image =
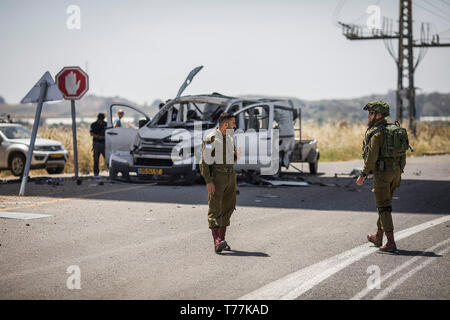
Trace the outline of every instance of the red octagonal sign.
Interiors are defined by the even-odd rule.
[[[63,95],[66,100],[78,100],[88,91],[89,87],[89,81],[88,76],[80,67],[74,66],[72,67],[65,67],[55,76],[56,83],[59,89]]]

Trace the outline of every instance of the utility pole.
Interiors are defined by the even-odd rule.
[[[414,136],[416,136],[416,127],[415,122],[416,118],[415,101],[414,72],[413,42],[412,19],[412,0],[400,0],[399,34],[398,51],[398,58],[397,62],[398,70],[397,95],[397,120],[402,123],[403,119],[404,102],[403,97],[406,96],[408,102],[409,114],[409,124]],[[404,81],[406,77],[408,80],[408,86],[406,91],[405,89]]]
[[[381,40],[388,41],[392,39],[398,39],[398,56],[395,57],[391,49],[387,47],[397,64],[397,81],[396,104],[396,118],[399,122],[403,122],[404,106],[404,101],[408,100],[408,109],[410,129],[415,137],[416,135],[416,115],[415,100],[414,71],[425,54],[421,52],[416,63],[414,63],[414,47],[418,47],[422,49],[432,47],[443,47],[450,46],[450,43],[440,43],[439,36],[435,33],[430,40],[429,24],[427,33],[423,23],[420,43],[415,43],[413,36],[412,0],[399,0],[399,23],[398,32],[394,32],[391,24],[388,19],[383,18],[383,27],[380,29],[373,29],[366,31],[367,27],[339,22],[342,27],[344,36],[350,40]],[[408,81],[407,87],[404,83],[405,77]]]

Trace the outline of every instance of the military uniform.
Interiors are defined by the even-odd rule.
[[[392,200],[394,192],[400,185],[401,181],[401,174],[405,164],[405,158],[397,159],[397,164],[394,159],[381,159],[380,152],[384,142],[384,137],[382,129],[387,123],[384,118],[377,121],[367,132],[363,143],[364,161],[364,168],[361,174],[366,175],[373,172],[373,177],[374,187],[372,191],[375,195],[375,199],[379,217],[377,223],[378,228],[386,232],[392,232],[394,229],[391,212],[392,210]]]
[[[208,221],[209,227],[212,231],[216,247],[221,241],[225,241],[225,235],[226,229],[230,224],[230,218],[235,209],[236,203],[236,174],[234,170],[234,163],[237,159],[234,144],[234,140],[232,136],[228,134],[224,136],[217,128],[214,131],[204,137],[202,148],[202,156],[200,164],[200,171],[207,184],[212,182],[215,186],[215,190],[214,194],[208,194]],[[224,250],[230,250],[229,246],[225,243]]]
[[[364,108],[373,114],[374,119],[367,131],[363,143],[363,149],[364,167],[360,176],[365,177],[370,173],[373,173],[373,180],[374,186],[373,190],[378,213],[377,225],[378,229],[377,233],[367,235],[367,240],[380,247],[380,251],[393,251],[397,250],[394,238],[394,227],[392,217],[392,200],[395,190],[400,186],[402,173],[406,163],[406,155],[399,158],[383,158],[382,154],[382,150],[385,140],[385,129],[387,122],[384,117],[389,116],[389,107],[387,103],[380,101],[374,101],[366,104]],[[386,234],[388,241],[386,245],[382,246],[383,234]],[[382,118],[377,119],[377,114],[382,114]]]

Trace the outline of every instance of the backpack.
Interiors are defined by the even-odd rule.
[[[397,120],[395,124],[389,123],[384,126],[384,143],[382,147],[381,146],[380,156],[382,159],[389,158],[397,159],[402,157],[406,155],[406,150],[410,149],[414,151],[410,145],[406,129],[401,127]]]
[[[397,159],[406,159],[406,152],[409,148],[413,152],[413,148],[409,145],[409,141],[406,129],[401,127],[400,128],[400,124],[397,120],[395,124],[391,123],[385,124],[380,126],[369,134],[365,139],[363,145],[363,158],[366,159],[367,153],[367,149],[369,142],[373,135],[378,132],[383,131],[384,137],[384,142],[380,150],[379,160],[390,159],[394,160],[393,165],[395,169],[395,163],[397,163]],[[403,172],[403,166],[402,169]]]

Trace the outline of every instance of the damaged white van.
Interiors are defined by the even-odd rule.
[[[106,159],[109,166],[111,179],[122,179],[130,182],[133,178],[156,181],[164,181],[191,185],[199,176],[199,167],[202,138],[217,127],[219,115],[223,112],[232,113],[236,118],[235,141],[242,155],[235,165],[236,171],[251,174],[273,175],[277,173],[282,166],[288,168],[291,162],[309,162],[311,173],[317,173],[317,164],[320,156],[316,140],[301,140],[300,108],[294,106],[290,100],[267,99],[245,99],[223,95],[218,93],[198,95],[181,96],[181,94],[201,67],[192,71],[180,89],[176,98],[167,102],[152,119],[142,111],[135,107],[121,104],[113,104],[108,108],[107,117],[108,126],[105,133],[106,145]],[[140,115],[136,119],[137,127],[113,127],[113,115],[116,107],[125,111],[130,110]]]

